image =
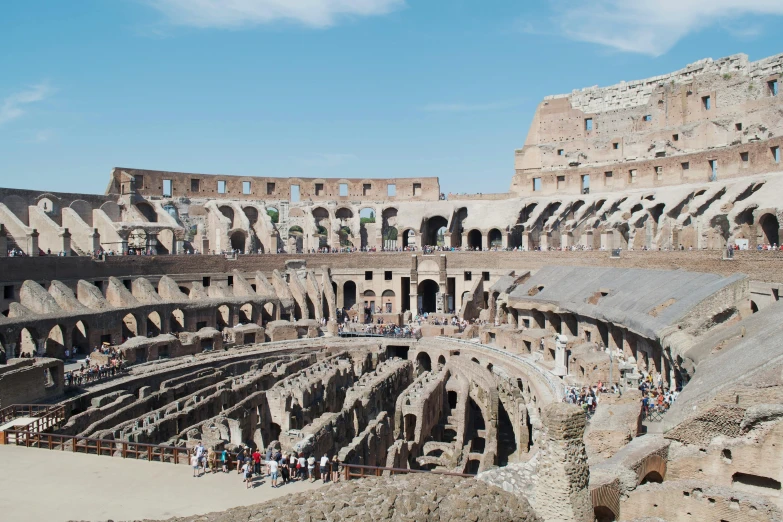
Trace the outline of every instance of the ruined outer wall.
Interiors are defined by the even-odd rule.
[[[542,189],[535,194],[581,193],[583,175],[589,175],[590,192],[602,192],[694,182],[707,182],[713,172],[709,161],[717,161],[717,178],[740,177],[778,170],[771,147],[781,147],[780,135],[783,130],[783,116],[780,111],[782,96],[773,96],[772,82],[778,81],[783,70],[783,54],[750,63],[747,56],[740,54],[714,61],[710,59],[699,61],[671,74],[600,88],[596,87],[575,91],[571,94],[547,97],[538,107],[524,147],[516,152],[515,173],[510,192],[520,195],[533,195],[533,180],[540,177]]]
[[[359,198],[372,201],[439,200],[440,189],[438,177],[410,178],[361,179],[295,178],[283,178],[186,173],[124,168],[115,168],[112,172],[112,179],[106,194],[120,194],[127,191],[131,177],[136,177],[135,192],[145,197],[156,196],[163,197],[163,180],[170,180],[172,184],[172,197],[186,197],[241,200],[278,200],[287,201],[291,199],[291,186],[299,186],[301,201],[350,201]],[[340,196],[340,184],[348,184],[348,196]],[[224,181],[226,186],[225,193],[218,193],[218,181]],[[396,196],[388,196],[388,185],[395,185]],[[243,190],[243,182],[250,182],[250,194],[245,194]]]
[[[252,273],[258,270],[268,273],[275,269],[284,270],[286,260],[303,259],[310,266],[328,266],[332,269],[382,270],[411,268],[411,253],[357,253],[351,254],[277,255],[241,256],[235,262],[220,256],[164,256],[150,257],[128,256],[111,256],[103,263],[80,257],[61,258],[53,257],[0,259],[0,283],[19,283],[28,279],[40,282],[56,279],[62,281],[81,279],[87,280],[126,276],[199,275],[224,274],[236,269],[243,273]],[[783,252],[738,251],[733,261],[721,261],[721,252],[711,251],[624,251],[620,259],[611,259],[608,252],[598,251],[558,252],[455,252],[446,254],[448,270],[505,270],[535,270],[550,265],[656,269],[707,272],[728,276],[737,273],[745,273],[753,280],[783,283]]]

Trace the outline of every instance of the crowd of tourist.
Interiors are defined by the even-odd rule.
[[[323,482],[339,482],[341,464],[336,454],[330,458],[326,453],[318,460],[314,454],[297,453],[295,450],[289,453],[270,447],[264,455],[257,449],[240,447],[236,452],[232,453],[225,448],[218,451],[204,447],[202,442],[192,449],[189,457],[194,477],[200,477],[208,473],[230,473],[234,470],[241,475],[246,489],[255,487],[254,483],[259,477],[264,485],[266,477],[270,479],[271,487],[276,488],[295,482],[308,480],[312,482],[320,478]]]

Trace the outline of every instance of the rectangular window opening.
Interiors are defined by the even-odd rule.
[[[3,294],[4,292],[4,299],[13,299],[14,297],[14,289],[13,285],[6,285],[5,284]]]
[[[564,154],[564,149],[558,149],[557,151],[557,155],[559,156],[563,156]]]
[[[778,80],[772,80],[768,82],[767,83],[770,95],[773,96],[777,96],[778,94]]]
[[[172,180],[168,179],[164,179],[163,182],[163,197],[171,197],[172,195]]]
[[[467,271],[465,272],[464,273],[464,281],[471,281],[472,279],[472,272],[468,271]]]
[[[386,281],[390,281],[393,279],[392,275],[392,271],[385,271],[384,274],[384,280]]]
[[[661,166],[656,166],[655,169],[657,180],[661,180],[663,175],[663,167]]]
[[[339,186],[339,196],[343,197],[347,197],[349,194],[348,188],[348,184],[346,183],[340,183]]]
[[[299,202],[300,200],[300,189],[299,185],[291,185],[290,188],[290,201],[293,202]]]
[[[735,129],[738,131],[742,131],[743,127],[743,124],[740,122],[739,122],[735,124]]]
[[[421,183],[413,183],[413,196],[420,196],[422,191],[422,187]]]
[[[710,171],[710,181],[717,181],[717,169],[718,167],[717,160],[709,160],[708,163],[709,163]]]
[[[132,280],[130,279],[124,279],[123,281],[123,285],[124,285],[126,289],[131,290],[132,288]]]
[[[612,145],[614,150],[618,150],[619,148],[619,142],[614,142]]]
[[[674,134],[672,137],[673,141],[679,141],[679,136],[678,134]]]
[[[482,272],[483,281],[489,281],[490,279],[490,272],[486,271],[484,272]]]
[[[196,193],[200,192],[200,179],[191,179],[190,186],[190,190],[192,193]]]
[[[594,127],[593,124],[593,120],[592,118],[588,118],[586,119],[585,120],[585,130],[588,131],[592,131]]]
[[[749,161],[749,153],[747,152],[741,152],[740,155],[742,164],[743,163],[743,168],[747,168],[747,165]]]
[[[365,279],[366,281],[370,281],[373,280],[373,271],[369,270],[371,271],[365,271]]]
[[[370,195],[372,189],[372,185],[370,184],[363,184],[363,196],[367,196]]]
[[[702,103],[705,110],[710,110],[711,108],[711,96],[703,96],[702,99]]]
[[[565,188],[565,177],[564,175],[561,175],[557,176],[557,186],[558,190],[564,188]]]
[[[136,175],[134,176],[135,182],[135,187],[137,190],[142,189],[144,189],[144,176],[142,175]]]
[[[248,195],[252,193],[251,188],[251,182],[249,181],[243,181],[242,184],[242,192],[244,195]]]
[[[689,162],[682,162],[681,165],[682,170],[689,170]]]
[[[202,278],[202,284],[204,288],[209,287],[211,282],[211,278],[208,276],[206,276]]]
[[[233,276],[228,276],[227,281],[228,286],[233,286]]]
[[[220,194],[225,194],[226,192],[226,181],[220,180],[217,183],[217,192]]]
[[[643,120],[647,122],[652,121],[652,116],[650,115],[645,115],[643,118]]]
[[[636,178],[637,170],[635,169],[631,169],[629,172],[629,183],[633,184],[636,183]]]
[[[396,195],[396,184],[388,184],[387,187],[387,196],[390,197],[395,197]]]
[[[273,182],[267,182],[267,195],[274,195],[275,191],[275,183]]]
[[[541,191],[542,185],[541,179],[540,177],[538,178],[533,178],[532,183],[533,181],[533,190],[534,192]]]
[[[779,146],[775,146],[771,148],[771,152],[773,157],[773,161],[776,163],[780,163],[780,148]]]
[[[324,193],[324,184],[322,183],[316,183],[315,186],[315,195],[318,196],[322,196]]]

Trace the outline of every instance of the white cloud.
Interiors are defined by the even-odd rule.
[[[10,121],[18,118],[24,114],[26,110],[25,106],[42,100],[49,96],[53,91],[47,83],[45,82],[30,87],[25,90],[14,93],[4,99],[0,108],[0,125],[4,124]]]
[[[583,0],[555,0],[551,3],[556,11],[555,24],[564,35],[576,40],[600,44],[622,51],[639,53],[657,56],[664,54],[681,39],[689,34],[720,23],[733,23],[739,17],[749,15],[783,15],[783,2],[779,0],[595,0],[587,2]]]
[[[148,3],[165,14],[173,24],[204,28],[237,28],[270,23],[276,21],[293,21],[309,27],[320,28],[333,26],[338,18],[346,16],[370,16],[386,14],[405,5],[405,0],[144,0]]]
[[[476,112],[506,109],[519,105],[521,101],[497,101],[499,102],[477,103],[434,103],[426,105],[421,109],[427,112],[448,112],[452,113],[467,112]]]

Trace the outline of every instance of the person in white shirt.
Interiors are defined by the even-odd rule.
[[[327,467],[329,464],[329,458],[325,453],[320,460],[319,470],[321,474],[323,484],[326,483],[328,478],[329,472],[327,471]]]
[[[244,480],[243,480],[246,484],[246,489],[250,489],[252,487],[253,473],[253,463],[251,459],[247,459],[242,467],[243,474]]]
[[[274,488],[279,487],[277,486],[278,474],[278,469],[279,463],[273,459],[269,461],[269,469],[271,477],[271,486]]]

